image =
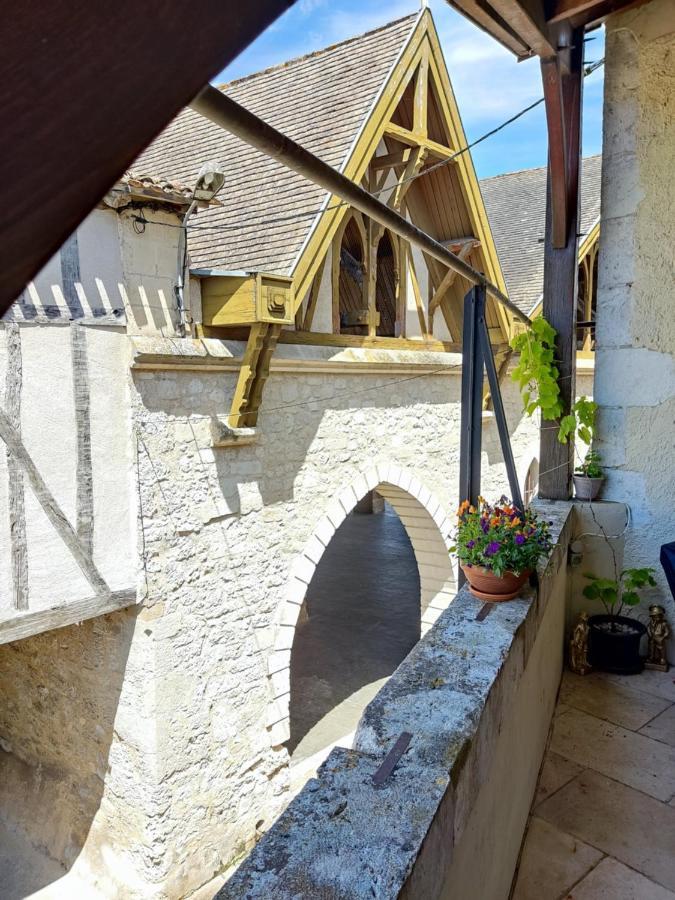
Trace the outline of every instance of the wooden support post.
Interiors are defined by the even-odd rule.
[[[577,29],[572,34],[569,74],[561,74],[561,95],[565,134],[566,218],[566,233],[564,246],[556,247],[555,197],[559,195],[560,186],[556,181],[556,170],[549,157],[544,268],[543,315],[558,333],[556,352],[563,415],[569,414],[575,398],[577,290],[578,267],[579,175],[580,169],[583,66],[583,29]],[[539,496],[548,499],[568,499],[571,494],[571,478],[573,470],[573,443],[561,444],[557,439],[557,431],[548,421],[541,432]],[[549,142],[555,138],[549,133]]]

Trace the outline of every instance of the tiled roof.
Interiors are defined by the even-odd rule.
[[[186,108],[136,161],[137,168],[193,182],[202,164],[211,158],[225,164],[226,182],[218,197],[223,206],[199,212],[190,231],[189,242],[192,266],[290,273],[327,192]],[[417,13],[362,35],[220,87],[231,97],[336,168],[342,167],[388,76],[411,35],[418,17]],[[210,231],[205,225],[225,226]],[[266,219],[287,220],[263,224]]]
[[[529,313],[539,300],[543,287],[544,245],[546,194],[546,166],[500,175],[480,181],[480,186],[510,298],[525,312]],[[583,159],[582,169],[580,234],[586,234],[600,215],[601,155]]]

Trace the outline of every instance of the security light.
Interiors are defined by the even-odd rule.
[[[196,201],[211,201],[222,187],[225,181],[225,173],[223,167],[218,162],[212,161],[207,161],[201,166],[193,192],[193,199]]]

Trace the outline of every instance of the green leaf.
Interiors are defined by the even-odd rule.
[[[636,591],[625,591],[622,596],[622,602],[629,606],[634,606],[640,603],[640,598]]]

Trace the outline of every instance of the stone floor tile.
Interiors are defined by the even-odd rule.
[[[605,858],[566,896],[564,900],[675,900],[675,894],[611,858]]]
[[[537,810],[537,816],[622,862],[670,890],[675,892],[675,809],[644,794],[591,770],[586,770],[541,804]]]
[[[578,710],[573,709],[554,720],[551,750],[584,767],[588,767],[667,803],[675,794],[675,748],[594,717]]]
[[[541,771],[533,804],[533,810],[541,802],[560,788],[583,770],[582,767],[550,750],[546,755]]]
[[[657,740],[668,744],[675,747],[675,705],[671,705],[668,709],[659,715],[640,729],[640,733]]]
[[[661,697],[646,693],[626,684],[620,684],[606,678],[600,673],[594,673],[581,677],[570,672],[564,672],[559,699],[562,703],[632,730],[638,730],[657,715],[667,709],[670,701]]]
[[[521,860],[517,881],[512,900],[537,900],[558,898],[597,864],[602,857],[601,852],[539,818],[533,817],[530,822]]]
[[[598,673],[603,677],[617,684],[646,692],[675,702],[675,668],[666,673],[646,669],[638,675],[619,675],[607,673]]]

